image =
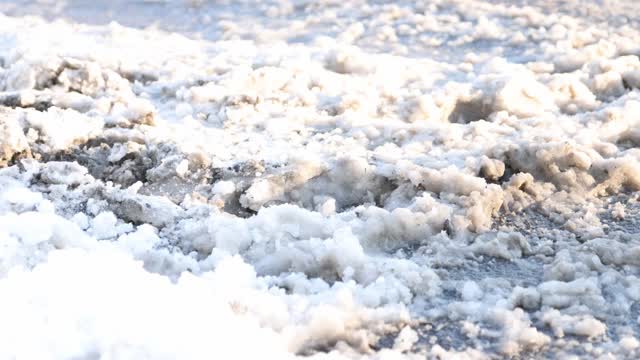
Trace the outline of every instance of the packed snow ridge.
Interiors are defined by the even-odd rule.
[[[550,13],[548,1],[523,7],[501,1],[436,0],[387,3],[375,1],[155,2],[135,6],[162,7],[179,17],[130,26],[102,22],[99,1],[88,25],[74,17],[73,2],[57,6],[61,13],[52,17],[0,3],[0,57],[0,359],[425,359],[569,358],[630,359],[640,358],[640,35],[635,1],[612,4],[605,10],[618,14],[611,25],[580,10],[597,8],[596,0]]]

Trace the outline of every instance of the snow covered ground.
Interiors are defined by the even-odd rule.
[[[0,359],[427,359],[568,358],[637,359],[640,351],[640,3],[632,0],[548,1],[435,0],[431,1],[320,0],[30,1],[0,1]]]

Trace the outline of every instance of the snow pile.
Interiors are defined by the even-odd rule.
[[[127,5],[99,2],[87,16],[97,25],[81,25],[82,8],[69,2],[57,22],[18,14],[42,12],[39,6],[10,8],[0,2],[0,36],[0,316],[0,358],[295,358],[342,359],[549,357],[637,357],[640,342],[640,242],[637,236],[640,181],[640,49],[636,18],[619,26],[600,24],[596,15],[580,16],[569,7],[547,17],[545,1],[521,8],[482,0],[400,1],[393,4],[271,1],[221,4],[200,1],[136,4],[140,17],[135,21],[121,11],[124,26],[97,19],[105,8]],[[165,14],[165,25],[144,27],[159,14]],[[630,5],[623,2],[606,10],[617,14]]]

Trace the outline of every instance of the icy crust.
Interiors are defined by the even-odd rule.
[[[202,41],[151,29],[137,30],[114,25],[92,27],[28,18],[0,18],[0,245],[0,357],[5,358],[382,358],[432,358],[569,357],[634,358],[638,356],[640,324],[640,242],[637,235],[640,181],[640,85],[637,30],[627,27],[605,31],[570,16],[545,16],[534,8],[519,8],[476,2],[364,6],[366,26],[339,12],[328,18],[348,35],[295,43],[278,42],[279,36],[253,41],[232,40],[244,30],[229,25],[228,41]],[[424,38],[410,29],[437,32],[460,48],[482,41],[506,41],[527,55],[516,59],[495,45],[466,54],[463,62],[406,55],[401,46],[426,49],[440,37]],[[465,14],[459,9],[467,3],[474,5]],[[369,52],[388,49],[388,55]]]

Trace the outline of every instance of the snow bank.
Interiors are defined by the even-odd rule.
[[[640,289],[638,227],[640,176],[640,73],[638,20],[625,16],[626,24],[608,25],[567,5],[536,0],[524,8],[506,2],[466,1],[302,3],[271,1],[221,4],[202,1],[149,3],[97,2],[84,19],[75,2],[66,5],[59,21],[48,21],[41,5],[9,7],[1,2],[0,35],[0,314],[0,358],[264,358],[373,359],[425,358],[484,359],[503,357],[637,357]],[[638,13],[637,4],[622,1],[602,7],[614,15]],[[116,17],[132,27],[104,22],[111,8]],[[30,12],[44,17],[19,17]]]

